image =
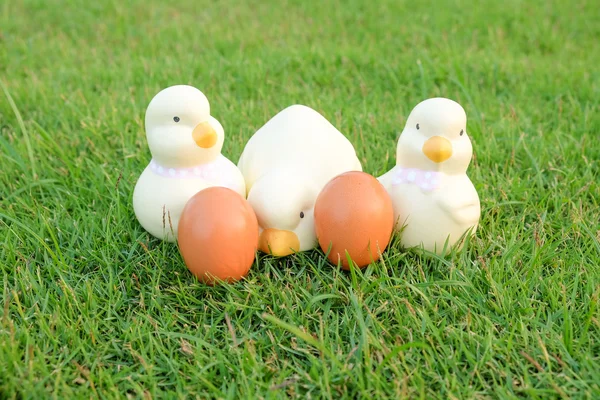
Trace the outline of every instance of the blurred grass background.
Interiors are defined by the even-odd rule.
[[[599,71],[600,8],[596,2],[530,1],[283,1],[47,1],[3,0],[0,4],[0,397],[5,398],[189,398],[280,398],[284,397],[369,398],[600,398],[600,315],[597,305],[600,292]],[[319,250],[279,260],[261,256],[246,281],[225,287],[205,288],[189,274],[175,247],[153,239],[137,224],[130,205],[133,185],[150,158],[142,122],[148,101],[162,88],[182,83],[196,86],[208,96],[212,113],[227,130],[223,153],[235,162],[248,138],[276,112],[295,102],[318,110],[352,140],[367,172],[377,176],[394,166],[396,140],[411,109],[422,99],[435,96],[450,97],[465,106],[475,156],[469,172],[482,200],[481,229],[468,250],[445,259],[428,258],[393,244],[380,262],[350,275],[329,266]]]

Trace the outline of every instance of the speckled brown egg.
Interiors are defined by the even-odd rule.
[[[315,227],[320,247],[325,253],[329,252],[328,259],[335,264],[341,264],[342,268],[348,270],[349,266],[346,252],[357,266],[361,268],[378,259],[389,243],[393,231],[394,215],[392,202],[386,190],[376,178],[364,172],[353,171],[336,176],[324,187],[317,198],[314,209]]]
[[[178,241],[180,252],[188,269],[201,281],[212,285],[219,280],[230,282],[236,281],[246,276],[254,261],[258,243],[259,231],[256,215],[250,205],[244,198],[234,191],[224,187],[210,187],[199,192],[188,201],[183,210],[180,219],[178,229]]]

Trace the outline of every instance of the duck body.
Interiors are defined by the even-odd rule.
[[[401,243],[406,247],[417,247],[422,245],[426,250],[440,254],[445,253],[469,231],[474,234],[477,228],[480,215],[480,204],[476,189],[467,175],[449,175],[442,173],[435,174],[435,189],[428,188],[424,189],[417,184],[406,181],[398,176],[406,175],[411,170],[396,166],[380,179],[381,183],[385,186],[393,201],[396,229],[401,231]]]
[[[316,198],[323,187],[335,176],[348,171],[361,171],[362,167],[353,146],[346,137],[318,112],[308,107],[300,105],[293,105],[283,110],[273,117],[250,138],[238,162],[238,166],[244,177],[249,201],[257,215],[261,232],[259,247],[263,252],[281,256],[314,248],[317,244],[314,224],[313,209]]]
[[[213,186],[222,186],[230,188],[245,197],[245,186],[243,178],[236,165],[224,156],[220,155],[214,161],[187,168],[166,168],[152,160],[142,173],[135,186],[133,197],[133,206],[137,219],[145,229],[154,236],[172,242],[176,240],[179,219],[184,207],[190,198],[201,190]]]

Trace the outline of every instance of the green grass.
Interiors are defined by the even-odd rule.
[[[405,1],[243,2],[239,1],[117,2],[3,0],[0,4],[0,398],[361,398],[600,398],[600,140],[600,50],[600,9],[595,1]],[[197,86],[210,98],[212,113],[226,127],[225,155],[236,162],[247,139],[270,117],[289,104],[302,103],[319,110],[353,141],[368,173],[379,175],[393,166],[397,138],[412,107],[427,97],[444,96],[457,100],[466,108],[476,158],[468,171],[482,199],[482,218],[477,237],[465,251],[440,260],[402,249],[396,240],[379,263],[349,274],[329,265],[319,250],[279,260],[261,255],[245,282],[212,288],[200,284],[187,270],[175,246],[152,239],[136,222],[130,201],[136,179],[149,160],[143,124],[145,107],[160,88],[181,83]]]

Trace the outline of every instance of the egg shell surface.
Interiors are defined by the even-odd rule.
[[[241,279],[246,276],[254,261],[258,243],[259,231],[256,215],[250,205],[241,195],[230,189],[223,187],[210,187],[195,194],[186,204],[182,212],[178,229],[178,242],[180,252],[188,269],[201,281],[208,284],[213,284],[218,280],[233,282]]]
[[[358,267],[362,268],[379,259],[380,255],[388,245],[393,231],[394,213],[391,198],[383,186],[375,177],[363,172],[354,171],[341,174],[332,179],[323,189],[317,198],[314,209],[315,227],[320,247],[326,254],[329,250],[328,260],[336,265],[340,263],[343,269],[350,270],[346,252]]]

